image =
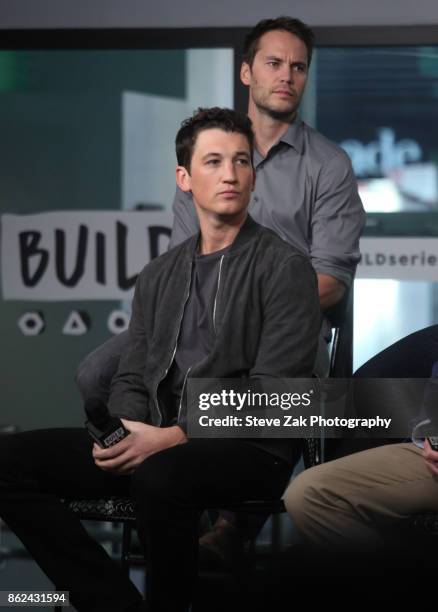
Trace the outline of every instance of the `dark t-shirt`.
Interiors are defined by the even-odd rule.
[[[211,352],[215,338],[215,332],[213,322],[214,303],[218,287],[218,282],[220,259],[230,249],[228,247],[219,251],[205,255],[196,255],[192,272],[192,279],[190,295],[187,302],[178,341],[178,346],[175,357],[178,368],[185,374],[192,365],[200,362]]]

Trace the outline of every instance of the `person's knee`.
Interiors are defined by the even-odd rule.
[[[99,376],[94,367],[92,354],[88,354],[79,365],[75,375],[75,382],[79,390],[84,401],[90,397],[98,395],[97,391],[100,387]]]
[[[298,526],[312,514],[312,509],[320,502],[321,492],[324,488],[323,483],[324,479],[318,469],[312,468],[304,471],[295,478],[286,490],[284,497],[284,503],[286,508],[294,523]]]
[[[126,331],[117,336],[113,337],[86,356],[79,365],[75,376],[75,380],[84,401],[91,397],[99,397],[105,402],[108,400],[112,378],[117,371],[122,353],[125,351],[128,343],[128,335]]]

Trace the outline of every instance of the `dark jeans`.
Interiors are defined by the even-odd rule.
[[[79,611],[113,610],[119,612],[136,609],[142,598],[133,585],[106,553],[86,532],[77,518],[59,500],[63,497],[93,498],[111,495],[132,495],[136,506],[139,537],[146,554],[147,572],[147,601],[153,611],[187,610],[192,599],[196,572],[199,515],[207,507],[223,507],[227,504],[253,499],[274,499],[281,496],[290,476],[291,465],[244,441],[223,439],[211,440],[193,440],[158,453],[145,460],[130,477],[120,477],[105,472],[95,466],[91,454],[92,443],[84,429],[50,429],[3,436],[0,448],[0,515],[22,541],[30,553],[59,590],[69,590],[72,602]]]

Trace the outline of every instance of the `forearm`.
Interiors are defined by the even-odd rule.
[[[353,281],[356,267],[360,259],[359,240],[365,221],[365,213],[357,189],[357,184],[348,158],[342,153],[333,157],[321,170],[312,217],[311,243],[309,252],[313,267],[318,276],[320,304],[323,310],[335,305],[342,297],[345,292],[345,288],[350,286]]]
[[[327,274],[317,273],[318,285],[318,291],[321,309],[323,311],[333,306],[339,302],[345,294],[346,288],[342,282],[330,275]]]
[[[179,426],[175,425],[170,427],[164,428],[161,429],[162,435],[161,442],[162,440],[163,450],[169,448],[185,442],[187,441],[187,436]]]
[[[124,425],[137,439],[142,451],[147,455],[167,449],[187,441],[187,437],[180,427],[176,425],[169,427],[158,427],[139,422],[122,419]]]

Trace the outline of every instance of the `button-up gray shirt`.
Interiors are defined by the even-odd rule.
[[[259,223],[273,230],[284,239],[308,255],[316,272],[331,275],[349,286],[353,278],[356,266],[359,260],[359,237],[363,228],[365,216],[363,207],[358,194],[356,180],[347,154],[339,147],[300,120],[295,120],[281,138],[263,158],[257,150],[253,153],[256,173],[256,182],[248,212]],[[191,195],[177,189],[173,205],[174,217],[171,246],[175,246],[199,230],[199,226]]]

